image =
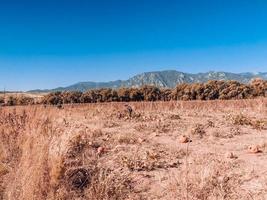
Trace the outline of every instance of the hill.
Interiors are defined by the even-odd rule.
[[[166,71],[144,72],[146,73],[139,74],[127,80],[120,80],[105,82],[81,82],[65,87],[59,87],[54,89],[48,90],[38,90],[40,89],[29,91],[30,92],[41,92],[64,91],[81,91],[83,92],[90,89],[105,88],[110,88],[133,87],[139,87],[143,85],[154,85],[158,87],[169,88],[174,88],[177,84],[184,83],[199,83],[206,82],[209,80],[235,80],[242,83],[246,83],[250,82],[253,78],[261,78],[267,80],[267,72],[254,74],[255,73],[239,73],[219,72],[209,71],[211,72],[193,74],[181,72],[173,70],[166,70]]]

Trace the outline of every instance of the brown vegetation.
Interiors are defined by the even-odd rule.
[[[56,105],[64,103],[68,104],[69,103],[86,103],[109,102],[126,102],[149,101],[160,101],[181,100],[185,101],[192,100],[214,100],[219,99],[223,100],[238,99],[245,99],[259,97],[265,97],[267,94],[267,81],[256,79],[248,85],[242,84],[236,81],[210,81],[206,83],[184,84],[180,84],[174,89],[161,89],[154,86],[144,86],[140,88],[121,88],[117,90],[109,89],[102,89],[90,90],[84,93],[78,92],[57,92],[51,93],[47,95],[43,98],[42,103],[47,104]]]
[[[35,98],[25,95],[22,94],[18,95],[17,95],[10,94],[5,97],[3,96],[4,95],[0,96],[0,106],[7,106],[24,105],[32,105],[38,102],[35,99]]]
[[[105,200],[135,200],[148,199],[171,200],[175,199],[188,200],[213,200],[218,199],[233,200],[266,199],[267,182],[266,165],[267,155],[266,128],[256,129],[254,124],[260,121],[266,126],[267,98],[258,99],[240,100],[147,102],[108,103],[65,105],[63,110],[52,106],[28,106],[6,107],[1,108],[0,119],[0,199],[8,200],[17,199],[25,200],[38,199],[43,200],[75,199],[84,200],[88,199]],[[84,94],[64,93],[70,103],[77,100],[74,96]],[[149,90],[152,96],[158,94],[156,90]],[[50,100],[62,103],[52,96]]]
[[[6,97],[0,96],[0,105],[4,106],[27,105],[38,104],[55,105],[61,108],[63,104],[91,103],[108,102],[129,102],[152,101],[163,101],[180,100],[184,101],[193,100],[214,100],[218,99],[222,100],[239,99],[246,99],[260,97],[267,97],[267,81],[259,79],[255,79],[248,85],[240,83],[236,81],[208,81],[207,83],[181,84],[177,85],[175,89],[158,88],[154,86],[150,86],[146,85],[139,88],[121,88],[116,90],[107,88],[90,90],[83,93],[78,91],[53,92],[45,95],[40,98],[40,95],[36,98],[30,95],[23,94],[17,95],[10,94]]]

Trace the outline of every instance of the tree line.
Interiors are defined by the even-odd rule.
[[[123,102],[154,101],[161,101],[182,100],[186,101],[191,100],[214,100],[218,99],[222,100],[239,99],[244,99],[260,97],[267,97],[267,80],[255,79],[248,84],[244,84],[236,81],[222,81],[212,80],[205,83],[200,83],[186,84],[188,83],[179,84],[173,89],[160,88],[153,86],[146,85],[139,88],[128,88],[112,89],[106,88],[89,90],[85,92],[74,91],[54,92],[48,94],[41,98],[38,102],[34,98],[22,96],[16,97],[9,96],[7,100],[0,96],[0,104],[9,106],[18,105],[43,104],[48,105],[59,105],[66,104],[87,103],[112,102]]]
[[[245,99],[259,97],[267,97],[267,81],[259,79],[255,79],[249,84],[243,84],[236,81],[219,81],[213,80],[206,83],[182,84],[177,85],[175,89],[163,89],[153,86],[145,86],[138,88],[131,88],[109,89],[105,88],[101,89],[94,89],[83,93],[78,91],[54,92],[47,95],[42,99],[42,103],[45,104],[55,105],[62,104],[88,103],[109,102],[127,102],[150,101],[160,101],[183,100],[185,101],[190,100],[214,100],[219,99],[223,100],[236,99]]]

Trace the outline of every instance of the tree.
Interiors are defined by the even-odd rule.
[[[161,92],[160,89],[154,86],[150,86],[146,85],[147,86],[143,86],[141,89],[142,94],[143,92],[144,100],[147,101],[155,101],[160,100],[161,96]]]
[[[118,91],[118,97],[119,101],[125,102],[129,102],[130,100],[130,89],[128,88],[120,88]]]

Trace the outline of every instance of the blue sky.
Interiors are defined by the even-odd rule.
[[[140,72],[170,69],[194,73],[212,70],[219,71],[243,72],[267,71],[267,1],[263,0],[176,0],[57,0],[36,1],[32,0],[8,0],[0,2],[0,91],[4,88],[11,90],[26,90],[38,88],[50,88],[67,85],[81,81],[105,81],[119,79],[126,79]]]

